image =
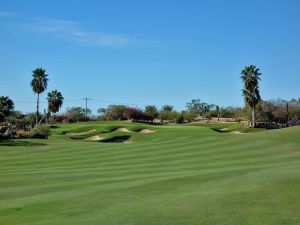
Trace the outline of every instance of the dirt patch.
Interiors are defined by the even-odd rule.
[[[70,136],[76,136],[85,135],[96,131],[96,129],[92,129],[94,130],[90,130],[85,132],[70,132],[65,134],[65,135]]]
[[[151,133],[156,132],[156,131],[148,129],[143,129],[138,132],[144,134],[148,134]]]
[[[104,137],[101,137],[97,135],[98,136],[92,136],[85,139],[85,140],[92,141],[100,141],[104,139]]]
[[[122,132],[132,132],[130,131],[126,128],[118,128],[113,131]]]

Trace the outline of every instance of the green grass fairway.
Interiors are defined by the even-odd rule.
[[[85,124],[71,124],[52,129],[52,136],[47,140],[14,140],[0,142],[0,225],[209,225],[300,225],[300,127],[235,135],[231,132],[218,132],[209,126],[165,126],[155,127],[122,123],[87,123]],[[87,141],[88,136],[101,136],[106,141]],[[145,128],[156,132],[146,134],[138,132]],[[119,127],[127,128],[130,133],[115,129]],[[123,139],[133,141],[130,143],[122,143]],[[229,130],[233,129],[232,124]]]

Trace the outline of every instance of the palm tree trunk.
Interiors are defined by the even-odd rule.
[[[287,101],[286,106],[286,124],[288,124],[289,118],[289,104]]]
[[[36,125],[38,125],[39,119],[39,93],[37,96],[37,105],[36,118]]]
[[[50,113],[49,109],[46,115],[46,124],[49,124],[49,119],[51,115],[51,111]]]
[[[255,107],[253,107],[252,110],[252,128],[255,128],[256,123],[255,125],[256,118],[254,117],[256,117],[255,114]]]

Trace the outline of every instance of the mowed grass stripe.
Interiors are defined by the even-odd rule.
[[[98,224],[192,224],[281,224],[282,220],[286,224],[296,224],[299,201],[295,201],[295,196],[299,195],[299,178],[300,144],[298,139],[300,128],[294,128],[256,134],[236,135],[216,132],[208,128],[175,126],[177,127],[159,127],[157,132],[141,136],[134,142],[129,144],[113,143],[97,143],[80,140],[71,140],[59,134],[59,130],[48,140],[40,141],[48,145],[29,147],[10,147],[0,146],[0,224],[10,225],[22,220],[22,224]],[[65,130],[74,129],[69,124]],[[272,219],[269,213],[272,208]],[[259,217],[263,213],[265,217]]]
[[[110,159],[105,161],[117,161],[123,162],[130,165],[135,162],[136,159],[143,159],[139,162],[143,164],[146,160],[148,162],[160,160],[172,159],[173,163],[176,158],[180,158],[182,160],[189,156],[197,156],[194,154],[196,154],[207,157],[205,157],[206,161],[210,159],[213,160],[231,158],[237,157],[237,155],[241,155],[241,157],[245,157],[250,158],[248,157],[252,155],[255,157],[257,153],[262,158],[264,154],[268,157],[269,157],[268,153],[275,153],[272,151],[268,151],[267,153],[265,149],[263,153],[261,150],[257,150],[260,152],[254,153],[249,153],[245,154],[245,153],[239,151],[231,150],[232,152],[228,151],[224,151],[221,155],[220,153],[215,151],[211,152],[207,152],[207,153],[208,154],[204,155],[202,151],[192,152],[184,152],[177,153],[177,157],[171,156],[174,154],[169,154],[169,153],[165,155],[165,151],[164,154],[155,155],[155,157],[149,157],[148,152],[147,155],[137,156],[127,156],[124,158],[120,157],[122,156],[115,158],[117,159],[111,158]],[[88,156],[88,157],[81,158],[82,164],[85,164],[90,165],[86,168],[93,166],[93,162],[98,165],[101,161],[103,167],[105,166],[114,165],[114,164],[121,165],[118,163],[103,163],[102,160],[102,156],[97,159],[98,158],[92,159]],[[69,161],[68,159],[68,164],[64,164],[65,166],[60,168],[67,168],[69,164],[73,164],[72,158],[71,157]],[[39,162],[42,164],[46,163],[44,162],[52,163],[52,160],[45,159]],[[226,157],[222,157],[224,156],[222,154],[226,154]],[[90,159],[89,161],[86,161],[86,159]],[[271,156],[275,156],[274,154]],[[219,150],[222,151],[223,149]],[[61,160],[64,161],[64,159]],[[25,169],[24,166],[23,169]],[[189,157],[192,158],[194,157]],[[70,167],[73,168],[75,167]]]
[[[249,173],[249,167],[242,166],[244,167],[239,167],[225,171],[220,168],[216,169],[213,171],[203,171],[200,175],[198,171],[191,171],[183,173],[176,173],[172,172],[166,173],[161,173],[154,176],[153,175],[143,176],[136,175],[134,176],[118,178],[109,178],[98,180],[96,176],[88,180],[84,179],[76,182],[61,182],[65,185],[54,186],[47,186],[37,187],[29,192],[24,196],[24,189],[20,189],[20,196],[15,192],[12,199],[12,196],[10,199],[11,202],[15,197],[22,201],[33,194],[35,195],[35,198],[45,198],[50,195],[52,196],[63,195],[65,191],[67,193],[67,188],[72,188],[72,192],[75,192],[80,195],[80,191],[83,187],[88,187],[89,190],[101,186],[101,190],[111,190],[119,187],[121,183],[124,189],[125,188],[138,186],[165,181],[175,180],[184,178],[185,179],[191,177],[206,176],[211,175],[209,177],[214,179],[225,174],[229,174],[230,176],[243,174],[245,173]],[[262,166],[262,168],[253,168],[252,172],[268,168],[267,166]],[[75,190],[79,188],[80,190]]]

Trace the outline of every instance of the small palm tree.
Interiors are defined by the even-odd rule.
[[[251,108],[252,112],[252,122],[250,126],[255,127],[256,120],[255,115],[255,109],[257,105],[261,100],[258,83],[260,79],[260,74],[261,76],[260,70],[253,65],[249,65],[251,66],[247,66],[242,70],[241,75],[241,76],[242,81],[243,79],[244,87],[242,91],[244,98],[245,103]]]
[[[32,81],[31,82],[31,86],[34,93],[37,94],[37,100],[36,121],[36,125],[38,124],[39,116],[39,95],[47,89],[48,78],[47,77],[46,70],[42,68],[38,68],[34,70],[32,75],[33,77]]]
[[[0,96],[0,122],[3,122],[5,118],[6,117],[12,114],[12,113],[14,109],[14,102],[7,96]]]
[[[48,112],[51,113],[57,113],[61,107],[63,103],[64,98],[63,97],[60,91],[55,90],[50,92],[49,91],[47,99],[48,101]]]

